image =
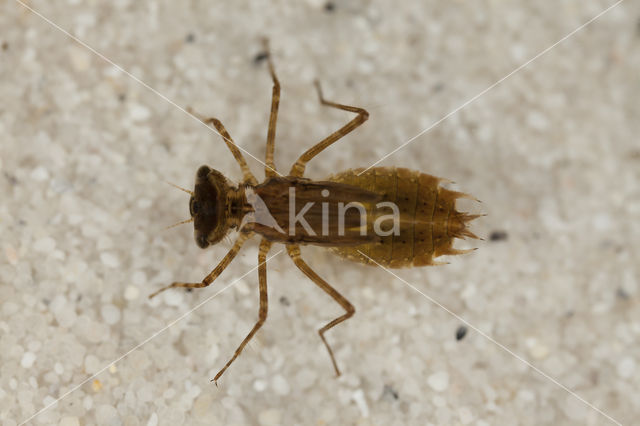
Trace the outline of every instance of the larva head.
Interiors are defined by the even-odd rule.
[[[196,173],[195,183],[195,187],[189,202],[190,213],[194,223],[194,235],[196,243],[203,249],[220,241],[226,234],[229,228],[228,221],[228,217],[227,201],[230,188],[225,177],[221,173],[206,166],[201,166]]]

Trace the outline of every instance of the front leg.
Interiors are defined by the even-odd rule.
[[[168,286],[162,288],[148,296],[149,299],[170,288],[200,288],[209,286],[227,267],[235,257],[240,250],[243,244],[252,234],[248,233],[240,233],[236,241],[233,246],[212,272],[205,277],[200,283],[193,283],[175,282]]]
[[[273,83],[271,109],[269,120],[266,149],[266,158],[265,173],[266,177],[272,177],[278,175],[274,160],[274,152],[276,128],[279,104],[280,96],[280,84],[276,75],[272,59],[272,54],[269,48],[269,44],[267,39],[264,39],[263,42],[265,51],[266,51],[269,70]]]
[[[226,129],[219,119],[215,118],[207,118],[195,112],[189,107],[187,111],[208,126],[213,125],[225,142],[242,171],[245,183],[249,183],[253,185],[257,185],[257,181],[251,172],[239,148],[235,143]],[[245,152],[255,159],[252,155],[245,150]]]

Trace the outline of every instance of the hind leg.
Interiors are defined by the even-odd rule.
[[[199,119],[204,123],[208,125],[213,125],[218,132],[220,134],[243,172],[244,182],[257,185],[257,181],[251,172],[239,148],[234,142],[222,123],[216,118],[206,118],[195,112],[191,108],[187,108],[187,111]]]
[[[299,269],[318,286],[335,300],[339,304],[345,309],[346,313],[336,318],[318,330],[319,335],[328,351],[336,373],[338,376],[341,374],[336,362],[333,352],[324,335],[325,332],[354,315],[355,309],[349,301],[330,285],[313,271],[301,257],[300,250],[298,245],[290,245],[286,247],[289,255]]]

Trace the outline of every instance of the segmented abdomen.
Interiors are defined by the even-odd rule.
[[[461,197],[474,198],[466,194],[445,189],[439,185],[444,180],[424,173],[403,168],[379,167],[370,169],[359,175],[365,169],[351,169],[329,177],[328,180],[355,186],[382,195],[382,201],[393,202],[398,208],[400,219],[399,235],[377,236],[373,242],[355,246],[330,248],[333,252],[344,258],[366,264],[375,264],[369,258],[386,267],[395,268],[438,264],[433,258],[447,254],[459,254],[465,251],[452,248],[454,238],[477,237],[467,229],[466,223],[478,216],[455,211],[455,200]],[[392,209],[369,207],[367,213],[367,232],[374,232],[373,223],[379,216],[392,214]],[[391,229],[391,219],[382,222],[383,231]]]

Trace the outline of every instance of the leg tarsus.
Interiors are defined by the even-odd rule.
[[[316,89],[318,98],[320,103],[323,105],[331,106],[333,104],[325,100],[322,89],[321,84],[319,79],[314,79],[314,86]],[[359,112],[357,111],[351,111],[354,112]],[[356,107],[352,107],[350,108],[354,108]]]
[[[314,82],[313,82],[316,89],[320,104],[324,104],[324,99],[322,90],[320,82],[318,79],[314,79]]]
[[[207,283],[203,280],[203,282],[197,283],[192,283],[174,282],[170,285],[166,286],[149,295],[148,298],[151,299],[156,296],[160,293],[172,288],[176,288],[180,287],[189,289],[196,288],[202,288],[211,284]]]
[[[268,39],[264,37],[263,42],[264,48],[266,52],[269,71],[273,81],[272,98],[268,129],[266,149],[265,168],[265,175],[268,177],[276,176],[278,174],[276,169],[274,160],[275,138],[280,96],[280,84],[275,72],[270,49]]]

